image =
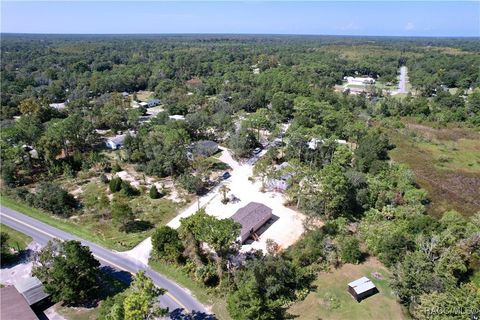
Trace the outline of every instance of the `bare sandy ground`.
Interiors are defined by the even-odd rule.
[[[139,244],[134,248],[128,251],[120,252],[116,252],[119,254],[126,257],[132,261],[136,261],[141,263],[146,266],[148,265],[149,257],[150,259],[150,254],[152,250],[152,246],[151,237],[148,237]]]
[[[282,194],[275,192],[261,192],[261,182],[252,182],[248,178],[252,176],[253,165],[251,160],[244,163],[240,163],[233,159],[228,149],[222,148],[223,152],[219,159],[232,167],[230,178],[223,182],[213,190],[206,195],[199,198],[200,206],[204,208],[208,214],[215,216],[222,219],[231,217],[238,209],[253,201],[265,204],[273,210],[274,219],[258,232],[259,236],[259,241],[250,241],[243,245],[241,251],[245,252],[251,249],[257,249],[266,250],[266,240],[271,239],[281,246],[281,248],[286,248],[296,242],[304,231],[303,223],[305,216],[283,205],[285,200]],[[180,219],[194,214],[198,209],[198,202],[194,202],[179,214],[179,215],[167,224],[171,227],[176,228],[180,227]],[[230,190],[229,194],[232,194],[241,201],[234,203],[229,203],[225,205],[221,203],[222,195],[217,191],[224,183]]]

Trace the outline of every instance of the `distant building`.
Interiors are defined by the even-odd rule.
[[[368,297],[377,293],[378,293],[378,290],[371,280],[366,277],[362,277],[362,278],[356,280],[348,284],[348,292],[359,302],[364,299]]]
[[[307,144],[308,148],[312,150],[316,150],[319,146],[325,143],[325,140],[323,139],[312,138]],[[345,140],[340,139],[336,139],[335,142],[338,144],[348,145],[348,142]]]
[[[127,136],[127,134],[121,134],[110,138],[106,139],[105,143],[107,148],[114,150],[116,150],[122,148],[124,144],[125,139]],[[128,133],[133,137],[135,136],[135,133],[133,132]]]
[[[122,91],[122,96],[125,98],[129,97],[129,93],[124,91],[123,93]]]
[[[375,84],[375,79],[370,77],[346,77],[347,82],[350,84],[364,85],[369,84]]]
[[[238,210],[231,218],[242,225],[239,240],[243,243],[267,222],[273,216],[272,209],[260,203],[255,202],[251,202]]]
[[[141,107],[148,108],[149,106],[150,105],[146,102],[140,102],[137,104]]]
[[[169,118],[171,120],[180,121],[185,120],[185,117],[182,115],[170,115]]]
[[[66,102],[61,102],[63,103],[53,103],[49,104],[50,107],[58,110],[61,110],[66,108]]]

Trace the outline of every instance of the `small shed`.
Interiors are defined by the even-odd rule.
[[[0,289],[0,297],[1,295],[0,303],[0,319],[5,320],[37,320],[39,319],[35,314],[25,299],[17,290],[14,286],[7,286]]]
[[[359,302],[364,299],[377,293],[378,293],[378,289],[376,287],[370,279],[366,277],[362,277],[348,284],[348,292]]]
[[[273,216],[272,209],[260,203],[254,202],[250,202],[245,206],[239,209],[231,218],[235,221],[241,224],[242,228],[239,236],[241,243],[243,243],[260,228]]]
[[[29,306],[36,304],[42,301],[49,296],[44,290],[43,284],[38,278],[34,277],[29,277],[18,282],[14,285],[18,292],[24,297],[27,302]]]

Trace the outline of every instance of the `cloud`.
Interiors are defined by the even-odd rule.
[[[415,26],[413,22],[407,22],[404,28],[404,30],[409,31],[411,31],[415,29]]]

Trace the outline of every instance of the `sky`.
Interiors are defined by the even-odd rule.
[[[218,1],[214,2],[192,1],[11,1],[1,0],[1,32],[8,33],[122,34],[157,33],[217,33],[347,35],[412,36],[480,36],[480,1],[366,1]]]

